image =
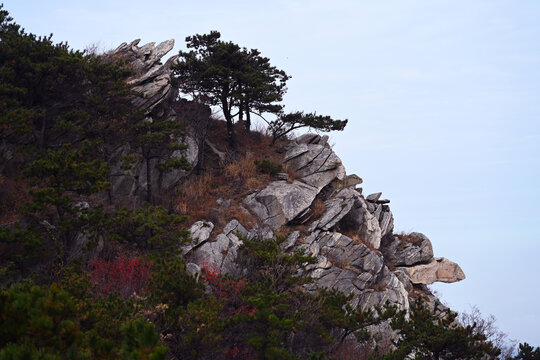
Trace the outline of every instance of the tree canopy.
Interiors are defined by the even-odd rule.
[[[328,116],[317,115],[316,113],[310,113],[306,114],[303,112],[298,111],[287,114],[281,114],[276,120],[269,122],[269,128],[272,134],[272,145],[278,139],[297,129],[304,127],[307,127],[326,132],[329,131],[340,131],[344,129],[348,121],[347,119],[343,120],[335,120]]]
[[[227,122],[228,142],[233,149],[236,145],[234,126],[236,119],[243,121],[245,116],[245,125],[248,131],[251,123],[250,114],[256,114],[260,115],[265,112],[278,113],[284,108],[280,103],[286,90],[286,82],[290,77],[283,71],[271,66],[268,58],[262,57],[259,51],[255,49],[248,50],[234,43],[220,40],[221,34],[213,30],[209,34],[186,37],[187,47],[192,50],[179,52],[180,60],[173,66],[176,83],[180,90],[210,105],[216,105],[220,107]]]

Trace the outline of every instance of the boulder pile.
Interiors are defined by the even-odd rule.
[[[315,280],[312,286],[335,288],[347,294],[353,294],[351,303],[364,309],[384,305],[387,301],[401,309],[409,310],[409,300],[422,292],[436,306],[443,306],[425,285],[437,282],[456,282],[464,279],[465,275],[459,266],[447,259],[434,257],[431,241],[422,233],[394,234],[394,221],[388,199],[382,199],[380,192],[363,197],[362,189],[357,187],[363,180],[356,175],[347,175],[343,164],[327,142],[328,138],[313,134],[305,134],[289,144],[284,152],[283,163],[298,174],[300,179],[288,182],[285,176],[269,184],[263,189],[249,194],[241,205],[259,218],[266,237],[272,237],[276,233],[290,233],[283,245],[284,250],[303,249],[318,261],[305,270]],[[241,272],[235,261],[238,248],[242,245],[242,235],[251,238],[261,235],[261,224],[249,230],[234,219],[218,235],[212,232],[214,225],[207,221],[200,221],[192,225],[191,231],[193,242],[183,247],[183,252],[195,270],[204,263],[211,263],[222,271],[237,274]],[[314,209],[317,201],[324,202],[324,211],[315,218]],[[302,231],[294,230],[301,225]]]

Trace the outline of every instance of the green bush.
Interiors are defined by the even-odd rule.
[[[71,274],[64,285],[37,286],[25,282],[0,291],[0,318],[2,322],[0,329],[0,359],[93,359],[97,358],[114,359],[164,359],[168,349],[159,340],[159,335],[152,324],[137,314],[137,307],[134,302],[127,301],[117,296],[110,296],[106,298],[95,298],[89,290],[88,279],[83,276]]]
[[[274,175],[282,171],[283,167],[281,164],[276,164],[268,160],[264,160],[260,161],[259,160],[255,160],[254,162],[256,166],[258,171],[264,174]]]

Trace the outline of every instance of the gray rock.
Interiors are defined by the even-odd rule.
[[[251,194],[244,199],[244,203],[252,210],[270,227],[275,230],[310,211],[309,209],[317,194],[317,189],[301,182],[295,181],[291,184],[284,181],[276,181],[271,183],[264,189],[258,192]]]
[[[465,275],[459,265],[445,258],[434,258],[430,263],[403,268],[407,271],[412,283],[417,284],[423,284],[428,285],[437,282],[453,283],[465,279]]]
[[[424,264],[430,262],[433,258],[433,250],[431,242],[424,234],[414,232],[406,236],[393,236],[390,241],[385,241],[385,245],[381,249],[386,259],[397,266],[410,266],[418,264]]]
[[[114,58],[121,58],[128,62],[131,68],[135,71],[135,75],[130,79],[129,84],[133,86],[133,89],[141,94],[133,99],[134,105],[148,112],[152,111],[155,107],[167,100],[176,97],[177,92],[170,83],[170,79],[171,71],[170,66],[178,59],[177,55],[170,58],[163,64],[160,59],[167,54],[174,46],[174,40],[171,39],[154,46],[155,43],[149,43],[141,47],[137,46],[140,40],[135,40],[129,44],[124,43],[111,52],[107,56]]]
[[[189,230],[192,241],[188,244],[184,244],[180,246],[181,250],[184,255],[188,253],[188,252],[204,243],[209,239],[211,234],[214,227],[213,223],[209,221],[198,221],[193,223]]]
[[[196,221],[190,228],[191,238],[198,244],[202,243],[208,240],[214,227],[213,223],[209,221]]]
[[[111,193],[115,198],[115,200],[123,205],[134,206],[144,200],[145,200],[147,188],[147,169],[146,164],[140,157],[136,158],[134,163],[127,169],[124,166],[126,156],[136,154],[136,149],[131,148],[128,143],[115,150],[111,157],[111,168],[110,172],[111,180]],[[179,158],[184,157],[192,166],[196,166],[197,160],[198,150],[196,142],[191,137],[187,136],[178,141],[189,146],[183,150],[176,150],[171,155],[166,154],[160,159],[152,159],[149,166],[151,171],[150,175],[151,187],[153,194],[157,194],[162,190],[168,190],[174,187],[183,178],[190,172],[180,169],[173,169],[162,174],[159,171],[156,167],[157,161],[167,161],[173,158]]]
[[[73,241],[69,242],[66,253],[68,262],[72,262],[76,260],[80,260],[89,261],[94,260],[99,257],[104,247],[105,242],[103,238],[94,239],[85,232],[78,232],[75,236]]]
[[[231,199],[224,200],[223,198],[219,198],[216,200],[216,204],[220,207],[225,208],[229,208],[231,205]]]
[[[379,215],[378,221],[379,219],[379,226],[381,229],[381,237],[384,237],[392,232],[394,227],[394,222],[393,215],[389,209],[384,211]]]
[[[295,139],[295,142],[299,144],[319,144],[319,143],[322,139],[320,135],[311,133],[307,133],[300,136]],[[326,141],[328,138],[327,136]]]
[[[198,163],[198,146],[196,141],[191,136],[185,136],[184,138],[179,140],[178,143],[187,145],[187,148],[183,150],[177,150],[164,160],[178,159],[185,158],[189,164],[193,167]],[[182,178],[190,172],[182,169],[171,169],[171,170],[164,172],[161,177],[161,181],[160,185],[161,189],[168,190],[177,185],[181,178]],[[156,187],[158,183],[160,175],[158,170],[156,168],[153,175],[152,175],[155,180],[154,187]]]
[[[312,224],[309,231],[312,231],[316,228],[326,231],[333,227],[344,217],[350,212],[356,200],[355,196],[357,196],[356,191],[350,188],[345,188],[340,191],[332,198],[324,202],[325,204],[326,210],[320,219]]]
[[[236,220],[234,219],[225,225],[222,233],[218,235],[213,242],[207,241],[198,247],[193,249],[190,256],[190,261],[200,266],[210,266],[221,272],[236,275],[240,275],[240,269],[236,262],[237,255],[239,247],[244,244],[239,236],[247,236],[249,232]]]
[[[295,245],[297,241],[300,237],[300,232],[298,231],[293,231],[287,238],[287,239],[281,246],[284,251],[286,251],[290,249]]]
[[[355,203],[353,207],[340,221],[336,228],[349,234],[354,234],[363,241],[370,244],[374,249],[379,249],[382,237],[382,232],[377,218],[370,213],[368,209],[368,204],[359,196],[355,196]]]
[[[235,219],[234,219],[227,223],[223,230],[223,234],[229,238],[232,242],[235,247],[239,247],[243,244],[240,237],[248,237],[248,231]]]
[[[388,300],[402,309],[409,309],[408,298],[403,285],[395,275],[387,269],[383,262],[382,257],[362,243],[358,243],[346,236],[336,232],[316,232],[305,239],[305,247],[310,250],[311,255],[316,256],[319,262],[310,269],[310,275],[315,279],[315,285],[330,288],[335,288],[347,294],[353,294],[352,306],[360,305],[364,309],[377,305],[382,305]]]
[[[188,263],[186,266],[186,271],[193,276],[198,279],[201,272],[201,267],[198,265],[194,263]]]
[[[287,180],[289,179],[289,175],[286,173],[278,173],[274,175],[274,178],[278,180]]]
[[[374,202],[378,201],[382,194],[382,192],[377,192],[379,193],[374,193],[367,196],[366,199],[369,202]]]
[[[347,175],[344,179],[342,183],[342,187],[346,188],[347,187],[355,187],[355,186],[363,183],[363,179],[359,177],[359,176],[355,174],[350,174],[352,175]],[[361,189],[359,193],[360,195],[361,193]]]
[[[230,245],[230,240],[227,236],[223,234],[219,234],[214,241],[210,242],[206,242],[196,249],[193,254],[192,262],[200,266],[204,264],[211,264],[217,268],[221,269],[223,265],[225,257],[228,252]]]
[[[256,224],[253,228],[249,230],[249,232],[247,236],[248,240],[259,239],[271,239],[275,237],[275,235],[269,226],[262,226],[258,224]]]
[[[319,191],[335,179],[342,180],[345,178],[345,170],[339,158],[327,144],[322,145],[318,144],[311,144],[300,143],[299,145],[291,147],[284,156],[284,163],[300,175],[305,183],[315,187]]]

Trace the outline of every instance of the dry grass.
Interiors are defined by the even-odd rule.
[[[352,239],[355,243],[360,244],[360,243],[366,245],[370,250],[378,252],[378,250],[374,248],[372,244],[365,238],[355,233],[349,232],[345,232],[344,234]]]
[[[387,289],[386,285],[382,284],[378,284],[380,283],[376,284],[375,284],[370,287],[372,289],[378,292],[379,292],[383,291]]]
[[[297,181],[304,182],[302,178],[295,170],[290,167],[284,164],[283,171],[289,175],[289,177],[287,180],[288,183],[292,183],[296,180]]]
[[[255,164],[255,160],[265,159],[280,164],[282,155],[277,152],[275,147],[270,146],[271,138],[262,133],[254,131],[247,133],[237,126],[238,151],[234,156],[230,153],[226,161],[218,161],[208,162],[205,170],[201,175],[192,174],[190,178],[176,188],[175,210],[181,214],[189,217],[191,222],[204,219],[212,221],[219,227],[221,223],[225,224],[234,217],[245,226],[253,226],[256,222],[255,217],[247,211],[241,207],[242,200],[250,193],[262,189],[272,181],[269,175],[259,173]],[[213,121],[210,139],[219,151],[227,152],[226,125],[224,121]],[[231,199],[231,206],[227,208],[218,207],[216,201],[220,198]]]
[[[254,162],[253,158],[250,156],[246,156],[236,162],[232,163],[225,167],[224,173],[228,177],[245,179],[255,177],[257,176],[257,169]]]
[[[397,270],[397,266],[396,268],[395,264],[391,263],[390,261],[386,261],[386,257],[384,263],[391,272],[393,272]]]
[[[311,218],[314,220],[316,220],[322,217],[322,216],[326,210],[326,206],[324,202],[319,198],[318,197],[315,201],[313,209],[313,214],[312,212]]]
[[[397,238],[401,240],[401,241],[398,247],[399,250],[403,250],[408,244],[411,244],[417,246],[421,245],[423,239],[416,236],[409,234],[411,233],[399,232],[401,233],[394,234]]]

